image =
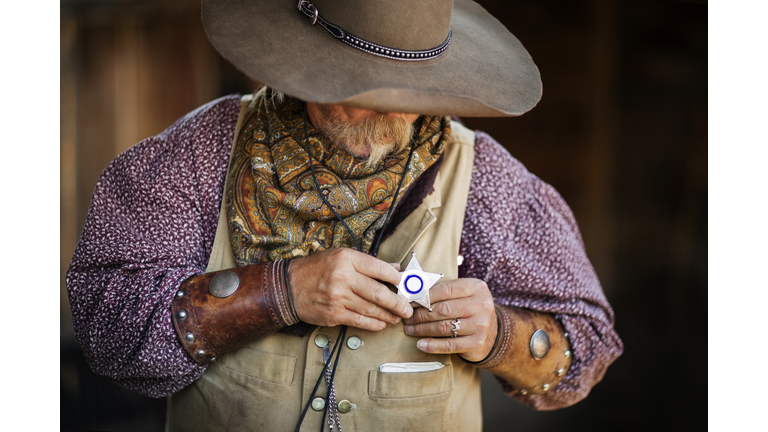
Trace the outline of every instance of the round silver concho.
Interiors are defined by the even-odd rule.
[[[544,330],[538,329],[533,334],[530,340],[529,346],[530,352],[533,358],[537,360],[543,359],[548,353],[551,347],[550,340],[547,333]]]
[[[225,298],[233,294],[239,286],[239,277],[234,272],[228,271],[224,271],[215,275],[209,282],[209,291],[212,296],[219,298]]]

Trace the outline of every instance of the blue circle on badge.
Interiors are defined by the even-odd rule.
[[[423,280],[419,276],[415,275],[411,275],[406,278],[404,285],[407,292],[411,294],[415,294],[419,293],[422,289],[424,285]]]

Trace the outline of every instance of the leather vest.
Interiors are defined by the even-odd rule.
[[[354,337],[361,343],[343,347],[334,380],[337,402],[344,400],[354,404],[355,408],[340,415],[341,430],[346,431],[482,431],[479,370],[463,361],[456,355],[434,355],[421,352],[416,346],[417,338],[405,335],[402,322],[375,333],[348,327],[347,340]],[[315,340],[330,339],[332,348],[341,328],[318,327],[302,337],[276,332],[220,357],[210,365],[201,378],[168,399],[167,431],[294,431],[305,404],[317,397],[326,398],[326,385],[323,379],[315,396],[310,396],[323,368],[323,350]],[[395,230],[380,246],[378,257],[387,262],[400,262],[404,269],[412,251],[426,271],[444,274],[443,281],[458,278],[458,254],[474,157],[475,133],[453,121],[451,141],[446,145],[443,164],[435,180],[433,192]],[[213,250],[207,272],[235,267],[228,236],[225,211],[222,207]],[[378,371],[381,363],[440,362],[445,367],[425,372],[390,373]],[[300,431],[320,431],[328,428],[322,425],[323,412],[309,408]],[[243,99],[237,132],[250,98]]]

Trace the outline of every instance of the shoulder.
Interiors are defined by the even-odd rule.
[[[207,103],[199,107],[183,116],[162,133],[157,136],[164,136],[176,133],[193,130],[215,130],[236,122],[239,114],[241,97],[240,95],[228,95]]]
[[[522,220],[532,220],[547,225],[557,219],[558,225],[580,237],[577,225],[570,209],[558,192],[551,186],[532,173],[491,136],[481,131],[476,131],[475,154],[468,210],[473,216],[485,221],[492,220],[502,224],[519,225]]]
[[[231,95],[217,99],[199,107],[183,116],[161,133],[145,139],[128,149],[113,160],[104,172],[118,170],[128,174],[141,175],[151,172],[164,165],[182,167],[193,165],[211,164],[218,165],[221,159],[227,159],[240,109],[240,95]]]
[[[539,181],[538,177],[529,172],[523,164],[515,158],[497,141],[485,132],[477,131],[475,134],[476,138],[475,143],[475,171],[476,175],[491,180],[502,181],[507,182],[511,180],[517,185]]]
[[[169,145],[187,147],[191,146],[198,147],[202,150],[220,146],[225,141],[233,136],[239,114],[241,97],[237,95],[230,95],[215,100],[201,106],[183,116],[164,131],[156,136],[148,139],[148,141],[162,141]]]
[[[470,196],[473,205],[489,209],[503,210],[518,208],[537,187],[540,180],[536,176],[529,172],[523,164],[512,156],[505,148],[489,135],[478,130],[475,134],[475,149]]]

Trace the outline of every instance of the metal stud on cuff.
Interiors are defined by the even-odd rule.
[[[559,377],[563,376],[564,372],[564,368],[561,368],[557,370],[557,376]]]
[[[195,335],[191,332],[187,332],[185,335],[185,340],[191,343],[195,341]]]
[[[527,395],[528,394],[527,390],[523,389],[521,389],[520,391],[519,389],[519,394],[523,396]]]
[[[542,390],[546,392],[547,391],[550,389],[550,385],[549,384],[545,384],[542,386]]]
[[[538,329],[532,334],[529,344],[529,348],[531,356],[536,360],[540,360],[546,357],[551,347],[550,339],[547,333],[543,329]]]
[[[238,275],[231,271],[224,271],[216,274],[209,282],[209,291],[212,296],[219,298],[225,298],[233,294],[239,288],[239,279]]]
[[[566,358],[570,357],[571,353],[571,351],[570,350],[566,350],[564,353],[564,355]]]
[[[200,349],[196,352],[197,357],[201,357],[205,356],[206,352],[204,351],[206,350]]]
[[[187,318],[187,314],[186,310],[181,309],[177,314],[178,319],[183,320],[184,320]]]

